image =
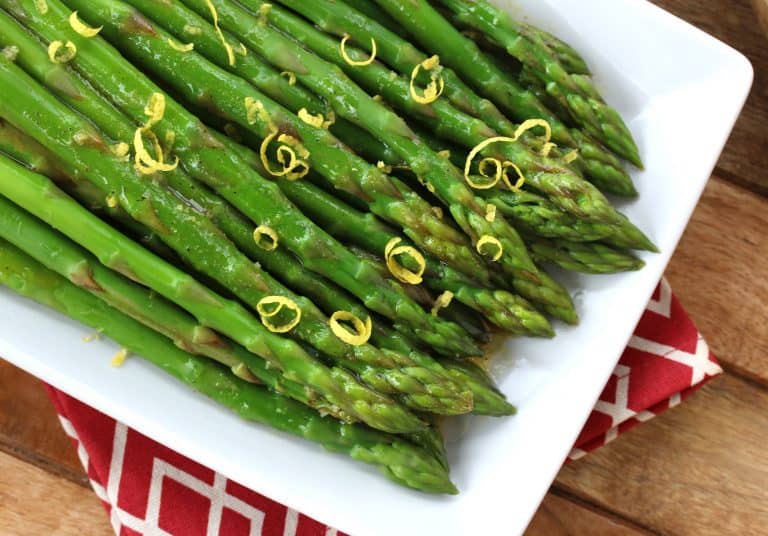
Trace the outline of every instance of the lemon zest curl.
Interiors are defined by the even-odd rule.
[[[445,88],[445,83],[440,73],[441,68],[438,55],[434,55],[415,66],[412,72],[409,86],[411,98],[420,104],[430,104],[436,101],[442,94]],[[431,80],[421,95],[418,93],[415,85],[417,77],[421,69],[431,71]]]
[[[360,320],[357,316],[347,311],[336,311],[330,318],[329,324],[332,331],[339,339],[348,344],[355,346],[359,346],[368,342],[372,332],[372,322],[370,316],[366,317],[365,321]],[[352,333],[341,324],[341,321],[350,322],[357,333]]]
[[[377,53],[377,45],[375,39],[371,38],[371,54],[368,59],[360,61],[353,60],[348,54],[346,50],[346,45],[351,37],[349,34],[345,34],[340,43],[340,50],[342,57],[347,64],[356,67],[364,67],[372,64],[375,60]]]
[[[423,275],[426,269],[426,262],[424,256],[412,246],[397,246],[403,239],[399,237],[393,237],[386,246],[384,254],[387,267],[392,275],[400,281],[407,284],[417,285],[423,282]],[[405,254],[409,255],[416,263],[419,267],[416,273],[405,268],[397,261],[397,257]]]
[[[302,311],[298,305],[292,300],[283,296],[267,296],[259,301],[256,306],[257,311],[260,315],[262,324],[269,330],[274,333],[287,333],[300,323]],[[287,324],[281,326],[272,324],[269,319],[277,315],[283,308],[287,308],[295,312],[294,318]],[[271,310],[266,307],[270,305],[277,305]]]

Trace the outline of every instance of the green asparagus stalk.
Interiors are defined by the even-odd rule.
[[[273,5],[269,12],[269,20],[275,27],[297,39],[329,62],[333,62],[373,93],[378,92],[397,107],[427,123],[440,136],[454,140],[469,149],[499,134],[487,124],[455,108],[447,100],[440,99],[429,105],[419,104],[410,97],[408,78],[398,77],[380,64],[374,63],[363,69],[350,67],[340,55],[338,43],[306,23]],[[515,162],[526,174],[530,185],[551,195],[554,202],[562,204],[563,208],[582,217],[589,217],[606,221],[614,221],[618,219],[616,212],[601,193],[564,165],[533,153],[524,142],[514,144],[493,144],[483,151],[484,155]],[[513,136],[518,127],[507,121],[499,125],[505,135]],[[253,9],[265,3],[256,0],[247,0],[243,2]],[[606,169],[611,166],[599,164],[611,156],[594,163],[593,168]],[[360,52],[348,47],[348,54],[356,57]],[[590,146],[589,159],[593,157],[596,149]],[[617,168],[619,175],[624,174],[619,164]],[[394,150],[395,146],[389,142],[390,147]]]
[[[506,291],[477,288],[466,277],[430,258],[426,258],[426,284],[436,291],[450,291],[458,301],[479,312],[493,324],[514,334],[524,334],[540,336],[553,336],[552,328],[543,316],[539,313],[525,300]],[[286,195],[306,213],[332,234],[342,240],[349,241],[371,252],[383,251],[387,244],[395,235],[390,228],[378,221],[369,214],[363,214],[346,205],[319,189],[305,183],[294,182],[283,185]],[[411,267],[404,262],[406,269]]]
[[[530,68],[546,87],[548,92],[564,107],[568,109],[572,118],[585,130],[607,145],[615,152],[638,166],[642,166],[639,152],[630,132],[617,112],[608,106],[600,99],[595,99],[581,89],[580,85],[574,82],[544,41],[534,34],[528,33],[507,12],[497,8],[484,0],[441,0],[437,1],[451,12],[452,19],[462,25],[468,26],[490,36],[502,45],[508,53]]]
[[[433,374],[416,366],[410,359],[377,350],[368,346],[356,347],[352,358],[339,351],[342,347],[330,331],[326,319],[311,307],[303,311],[304,319],[314,325],[314,331],[304,331],[305,339],[313,342],[339,364],[353,371],[367,384],[382,392],[394,395],[403,395],[400,401],[419,410],[453,414],[466,411],[470,406],[469,393],[455,385],[442,374]],[[169,184],[208,213],[212,220],[253,260],[288,282],[294,288],[306,289],[324,285],[324,281],[310,273],[289,253],[281,249],[269,252],[257,246],[252,236],[252,227],[233,209],[179,172],[173,172]],[[66,72],[60,71],[56,79],[68,79],[68,86],[77,89],[78,98],[61,97],[75,108],[97,119],[96,123],[107,130],[113,138],[122,139],[132,131],[128,122],[120,113],[107,108],[98,95],[75,76],[65,77]],[[15,35],[4,23],[3,14],[0,14],[0,28],[7,30],[3,38],[13,38],[20,48],[19,64],[32,70],[42,81],[46,80],[44,62],[42,72],[33,52],[40,51],[24,40],[22,35]],[[290,297],[298,302],[297,295],[267,279],[271,284],[271,293]]]
[[[259,24],[257,19],[230,3],[221,3],[217,8],[220,23],[281,68],[294,69],[300,64],[302,70],[296,74],[298,78],[329,99],[338,114],[366,129],[372,134],[387,142],[407,159],[416,172],[430,182],[449,207],[456,221],[476,242],[485,235],[493,236],[501,242],[505,252],[499,263],[514,277],[514,284],[520,293],[534,300],[543,301],[550,311],[564,317],[573,318],[572,302],[566,292],[550,278],[541,272],[532,264],[517,233],[500,218],[493,222],[486,222],[484,208],[463,184],[460,172],[447,162],[418,143],[411,131],[400,118],[371,98],[341,73],[339,69],[304,51],[266,25]],[[208,8],[205,2],[185,2],[201,13],[207,12]],[[230,84],[236,84],[238,80],[233,79]],[[258,3],[248,2],[251,7]]]
[[[570,45],[559,38],[548,32],[529,24],[518,22],[522,34],[528,36],[532,40],[541,40],[556,56],[561,65],[565,68],[567,72],[573,76],[591,76],[591,71],[586,61],[577,50]]]
[[[164,119],[154,129],[162,140],[169,130],[175,133],[174,153],[180,157],[186,169],[199,171],[202,164],[206,172],[197,177],[207,182],[251,219],[274,229],[280,235],[280,242],[298,256],[306,267],[331,279],[353,292],[371,308],[390,318],[398,317],[411,323],[419,336],[429,344],[448,353],[472,355],[478,350],[459,326],[431,317],[407,298],[401,288],[392,280],[387,280],[369,263],[355,256],[310,222],[287,201],[275,185],[242,166],[232,169],[232,155],[224,152],[197,120],[175,103],[168,101]],[[27,12],[25,22],[29,27],[31,18],[47,32],[43,37],[52,39],[51,24],[57,37],[67,31],[77,42],[79,51],[75,59],[81,65],[81,70],[94,85],[112,81],[112,87],[103,92],[114,98],[118,91],[131,100],[120,107],[138,120],[143,112],[142,100],[146,103],[152,93],[141,99],[138,92],[132,90],[127,96],[125,84],[116,81],[114,72],[125,68],[125,60],[106,48],[100,38],[84,39],[69,28],[64,15],[66,9],[50,1],[48,17],[41,17]],[[110,23],[101,33],[126,31],[133,38],[147,42],[169,54],[170,61],[197,55],[174,51],[168,44],[168,35],[151,35],[136,30],[135,12],[123,4],[126,26],[110,15]],[[149,88],[154,86],[140,76],[122,78]],[[88,10],[99,8],[93,3],[81,7],[81,16],[85,17]],[[235,101],[246,116],[241,95]],[[241,286],[241,278],[227,284],[234,288]],[[177,65],[172,70],[175,76],[182,68]],[[104,79],[98,75],[104,71]],[[218,81],[211,86],[222,85]],[[145,19],[141,24],[150,24]]]
[[[343,61],[338,52],[338,43],[281,12],[275,12],[272,19],[275,25],[329,61],[336,62],[350,76],[370,92],[380,92],[385,99],[405,113],[419,117],[446,138],[454,140],[466,140],[469,133],[479,132],[478,136],[463,142],[471,148],[483,141],[483,136],[490,137],[495,135],[514,136],[519,126],[509,121],[489,100],[481,98],[460,79],[452,69],[443,68],[440,74],[445,84],[444,96],[453,106],[453,111],[442,102],[429,106],[421,105],[409,98],[408,80],[414,67],[427,59],[427,55],[417,49],[410,43],[377,22],[342,4],[329,0],[306,2],[298,0],[278,0],[284,5],[302,14],[324,31],[342,37],[349,34],[357,43],[368,43],[372,38],[377,44],[377,57],[395,69],[406,80],[392,81],[389,71],[381,65],[373,64],[365,69],[356,68]],[[622,192],[632,188],[632,182],[619,160],[608,152],[587,141],[583,135],[578,138],[583,148],[578,159],[571,165],[587,173],[588,178],[607,185],[618,184]],[[521,147],[512,149],[506,155],[527,172],[538,173],[543,165],[551,169],[551,161],[530,169],[531,156]],[[467,114],[485,123],[493,132],[465,124],[454,125],[456,112]],[[535,139],[525,135],[522,141],[535,147]],[[563,157],[559,150],[551,155]]]
[[[551,262],[566,270],[592,274],[610,274],[643,269],[645,263],[628,252],[595,242],[574,242],[561,239],[549,239],[525,236],[525,238],[534,258],[539,262]]]
[[[420,421],[389,399],[362,386],[346,371],[336,368],[330,369],[308,355],[295,343],[272,334],[257,319],[236,303],[225,300],[123,236],[69,198],[49,181],[3,158],[0,162],[0,192],[20,206],[55,227],[90,251],[104,264],[148,286],[194,315],[200,323],[223,333],[271,363],[287,377],[316,390],[337,406],[352,418],[358,418],[389,430],[412,431],[422,426]],[[200,261],[190,258],[209,273],[228,272],[252,284],[258,281],[250,271],[236,270],[234,262],[240,254],[209,221],[171,196],[153,181],[140,176],[107,149],[107,144],[92,126],[55,99],[5,57],[0,57],[0,115],[44,144],[62,161],[73,167],[77,174],[99,182],[108,190],[119,192],[120,203],[127,212],[166,238],[166,243],[180,241],[175,250],[188,250],[204,258]],[[35,109],[34,116],[25,111]]]
[[[329,417],[323,417],[300,403],[256,385],[240,380],[214,362],[183,351],[159,334],[117,311],[87,292],[47,269],[8,243],[0,242],[0,283],[21,294],[104,333],[135,355],[139,355],[204,395],[229,408],[245,419],[261,423],[320,444],[329,450],[348,454],[353,458],[376,466],[389,478],[400,484],[430,493],[457,493],[442,463],[430,453],[399,438],[358,425],[350,425]]]
[[[335,187],[357,197],[368,205],[371,211],[401,226],[407,236],[437,257],[458,267],[465,273],[474,274],[482,264],[461,234],[436,218],[430,217],[429,206],[420,200],[396,190],[381,171],[357,158],[332,136],[313,139],[317,135],[300,121],[298,127],[307,134],[303,139],[312,153],[312,166],[325,174]],[[78,54],[70,62],[88,78],[89,82],[111,98],[126,114],[138,121],[145,120],[143,112],[147,97],[159,89],[100,38],[83,39],[70,29],[65,19],[68,11],[57,1],[49,2],[49,16],[42,16],[27,2],[23,6],[9,0],[4,0],[1,4],[47,41],[66,37],[78,45]],[[189,158],[196,166],[187,166],[191,174],[220,192],[232,190],[247,192],[253,189],[252,182],[258,179],[239,162],[223,157],[220,146],[210,147],[206,142],[206,132],[196,119],[170,101],[165,116],[178,125],[186,125],[186,129],[176,128],[177,142],[180,131],[188,131],[192,137],[194,152]],[[277,126],[288,132],[296,132],[295,123],[289,123],[280,108],[258,94],[249,85],[246,90],[241,83],[233,86],[231,106],[238,109],[235,118],[243,121],[246,115],[243,104],[244,94],[261,101],[267,106]],[[172,50],[166,41],[160,39],[153,42],[165,54],[174,54],[170,64],[174,73],[183,72],[194,65],[199,75],[200,67],[188,54]],[[188,91],[186,96],[195,102],[208,107],[212,104],[206,91]],[[149,24],[146,20],[136,15],[135,25]],[[218,77],[218,73],[206,70],[204,78]],[[166,133],[163,123],[157,126],[161,139]],[[209,87],[227,86],[217,81]],[[186,150],[185,146],[177,145],[177,150]]]
[[[62,171],[61,166],[56,163],[56,159],[41,145],[7,122],[0,119],[0,153],[10,157],[22,164],[30,170],[48,177],[55,181],[60,187],[78,199],[90,209],[115,221],[121,229],[125,230],[147,247],[162,257],[168,259],[175,258],[175,253],[163,243],[155,233],[145,226],[135,221],[119,206],[109,207],[101,190],[92,184],[84,181],[74,181]]]
[[[521,191],[517,192],[497,190],[488,190],[482,194],[486,200],[496,206],[498,210],[506,215],[527,233],[545,238],[560,239],[577,242],[601,241],[618,248],[644,250],[658,252],[656,246],[640,231],[626,219],[618,225],[610,225],[578,219],[561,211],[547,200],[533,193]]]

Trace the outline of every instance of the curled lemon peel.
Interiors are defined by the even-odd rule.
[[[496,205],[491,204],[487,204],[486,207],[486,213],[485,218],[489,223],[493,223],[495,221],[497,209]]]
[[[48,13],[49,8],[47,3],[46,0],[35,0],[34,3],[37,10],[41,15],[44,15]]]
[[[302,121],[316,128],[320,128],[327,129],[335,123],[335,115],[331,114],[328,120],[320,113],[316,115],[310,114],[306,108],[302,108],[297,115]]]
[[[244,98],[248,123],[253,124],[260,120],[268,126],[270,134],[264,138],[259,151],[261,162],[268,174],[275,177],[284,177],[288,180],[296,180],[305,176],[309,173],[310,167],[306,160],[310,156],[309,152],[297,138],[287,134],[281,134],[264,107],[263,103],[250,97]],[[284,168],[280,171],[276,171],[271,168],[267,153],[270,145],[276,138],[280,144],[276,151],[276,159]]]
[[[503,253],[503,246],[500,241],[496,238],[492,236],[488,235],[483,235],[478,241],[476,245],[476,249],[478,253],[484,256],[487,255],[483,251],[483,247],[490,244],[496,247],[497,251],[492,258],[493,261],[498,261],[502,257]]]
[[[301,321],[302,312],[298,305],[291,299],[281,296],[267,296],[259,301],[256,306],[257,311],[260,315],[262,324],[269,330],[274,333],[286,333],[293,329]],[[289,323],[281,326],[272,324],[269,319],[277,315],[283,308],[287,308],[295,312],[295,316]],[[277,305],[271,310],[267,307],[271,305]]]
[[[297,79],[295,73],[288,71],[284,71],[280,73],[281,76],[287,79],[288,83],[288,84],[292,86],[296,84]]]
[[[47,50],[49,60],[53,63],[60,64],[67,63],[75,57],[77,53],[77,46],[69,40],[65,43],[59,40],[55,40],[50,43]],[[63,53],[59,54],[59,50],[63,47],[66,49]]]
[[[370,65],[374,62],[377,54],[377,45],[375,39],[371,38],[371,54],[368,59],[361,61],[355,61],[349,56],[346,50],[346,44],[352,36],[348,34],[345,34],[340,43],[340,50],[342,57],[347,64],[356,67],[362,67]]]
[[[367,316],[365,321],[360,320],[357,316],[347,311],[336,311],[331,316],[329,322],[330,327],[333,332],[339,339],[348,344],[355,346],[359,346],[368,342],[372,332],[372,322],[370,316]],[[340,323],[343,321],[351,323],[357,333],[352,333]]]
[[[118,205],[118,199],[116,195],[112,194],[108,196],[107,196],[106,200],[105,200],[108,207],[111,208],[116,208]]]
[[[505,183],[510,190],[515,191],[520,191],[525,183],[526,179],[520,168],[515,164],[511,162],[504,162],[502,169],[502,178]],[[509,178],[508,171],[510,168],[514,169],[518,177],[514,185]]]
[[[227,54],[229,66],[235,66],[235,56],[233,48],[227,41],[219,25],[218,13],[211,0],[204,0],[211,14],[214,26],[218,36],[224,47]]]
[[[254,240],[258,246],[267,251],[272,251],[277,249],[279,241],[278,234],[271,227],[264,225],[260,225],[254,230],[253,235]],[[263,244],[262,239],[263,235],[269,237],[270,241],[268,244]]]
[[[449,306],[454,297],[454,293],[450,291],[445,291],[436,299],[431,310],[431,316],[437,316],[440,309],[445,308]]]
[[[519,126],[515,132],[514,139],[517,140],[527,131],[537,127],[541,127],[545,129],[544,143],[541,152],[542,156],[547,156],[556,145],[550,142],[552,135],[552,129],[550,123],[543,119],[528,119]]]
[[[423,275],[426,269],[426,262],[424,256],[412,246],[397,246],[403,239],[399,237],[394,237],[386,244],[384,255],[387,266],[390,272],[395,278],[404,283],[414,285],[422,284],[423,279]],[[416,263],[419,267],[416,272],[411,271],[402,266],[396,259],[401,255],[409,255]]]
[[[563,160],[566,164],[569,164],[578,159],[580,155],[578,149],[575,149],[564,155]]]
[[[430,104],[436,101],[442,94],[445,88],[445,83],[443,79],[439,74],[440,66],[438,55],[434,55],[415,66],[412,72],[409,87],[411,96],[417,103],[424,104]],[[416,79],[421,69],[431,71],[431,80],[427,86],[423,91],[423,94],[419,94],[416,89]]]
[[[69,23],[73,30],[82,36],[88,38],[95,37],[103,28],[103,26],[99,26],[98,28],[94,28],[87,25],[80,20],[78,16],[78,11],[76,10],[70,14],[69,19]]]
[[[175,50],[181,52],[191,52],[194,48],[194,43],[189,43],[185,44],[179,43],[172,38],[168,38],[167,41],[170,46]]]
[[[166,104],[165,97],[162,93],[153,93],[144,109],[144,114],[148,116],[148,119],[144,126],[139,128],[135,132],[133,142],[135,154],[135,167],[141,174],[148,175],[160,171],[165,172],[174,170],[178,167],[179,161],[177,156],[173,164],[169,164],[165,163],[164,153],[161,145],[157,137],[151,129],[162,120],[165,112],[165,108]],[[144,144],[144,139],[145,135],[151,141],[155,149],[156,156],[154,157],[148,152]]]

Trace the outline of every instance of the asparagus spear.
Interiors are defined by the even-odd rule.
[[[272,18],[273,24],[304,44],[329,61],[334,61],[354,79],[370,92],[378,92],[405,113],[417,116],[431,125],[432,129],[440,131],[443,137],[455,140],[466,140],[465,133],[474,132],[473,127],[458,125],[452,128],[453,120],[445,117],[447,110],[444,101],[430,106],[421,105],[410,99],[407,81],[392,81],[390,72],[377,63],[365,69],[356,68],[343,61],[338,52],[338,44],[315,30],[281,12],[275,12]],[[417,49],[410,43],[377,22],[342,4],[329,0],[306,2],[299,0],[278,0],[282,4],[291,8],[305,16],[321,29],[338,36],[350,35],[356,43],[368,43],[372,38],[377,44],[377,56],[408,79],[414,67],[427,59],[427,55]],[[456,109],[452,115],[459,111],[481,120],[495,132],[488,131],[484,137],[499,135],[513,137],[519,127],[507,119],[492,102],[479,96],[471,89],[450,68],[443,68],[440,74],[445,84],[444,96]],[[571,164],[602,185],[620,184],[622,192],[633,189],[631,179],[618,159],[581,136],[577,138],[583,148],[578,159]],[[507,155],[526,171],[535,172],[527,164],[532,158],[521,149]],[[472,147],[483,141],[482,137],[465,142]],[[521,142],[535,142],[530,136],[525,136]],[[562,153],[557,151],[551,155],[562,157]]]
[[[329,417],[322,417],[313,410],[284,396],[239,379],[214,362],[183,351],[162,336],[110,307],[92,295],[45,268],[10,244],[0,241],[0,283],[25,296],[103,332],[133,353],[139,355],[196,390],[234,411],[245,419],[262,423],[320,444],[329,450],[348,454],[353,458],[376,466],[389,478],[400,484],[430,493],[457,493],[442,463],[428,452],[395,436],[383,433],[358,425],[350,425]]]
[[[357,158],[332,137],[322,137],[313,141],[314,134],[304,138],[313,154],[312,166],[325,174],[335,187],[357,197],[368,205],[371,211],[401,226],[407,236],[437,257],[458,267],[466,273],[474,274],[481,264],[461,234],[430,214],[428,205],[417,198],[397,191],[380,171]],[[159,90],[99,37],[85,40],[70,29],[65,19],[69,12],[57,1],[50,1],[48,16],[42,16],[27,2],[22,6],[17,2],[3,0],[0,4],[46,40],[67,38],[78,45],[78,54],[70,62],[88,78],[89,82],[111,98],[124,112],[138,121],[145,120],[143,112],[147,96]],[[191,160],[195,165],[187,168],[195,177],[220,191],[235,181],[231,189],[246,193],[253,189],[252,182],[257,180],[238,159],[222,158],[221,147],[206,145],[206,132],[195,118],[174,103],[169,101],[164,124],[172,117],[174,123],[187,129],[176,128],[177,140],[180,132],[191,132],[193,142]],[[243,95],[248,95],[269,105],[271,114],[277,125],[290,132],[295,130],[291,124],[286,124],[281,110],[249,89],[235,84],[241,91],[233,105],[240,103],[237,119],[244,119]],[[188,54],[172,51],[166,41],[161,40],[164,54],[177,54],[172,63],[174,75],[190,68],[180,63]],[[208,107],[211,103],[206,91],[190,92],[191,100]],[[163,123],[157,126],[161,137],[167,133]],[[133,22],[141,27],[146,21],[139,16]],[[177,144],[177,150],[192,150]],[[206,78],[217,73],[206,72]],[[216,81],[211,87],[223,85]],[[300,123],[305,132],[307,125]]]
[[[637,271],[644,267],[645,263],[628,252],[616,249],[606,245],[595,242],[574,242],[561,239],[550,239],[526,236],[525,238],[534,258],[539,262],[551,262],[567,270],[593,274],[609,274],[630,271]]]
[[[489,190],[482,194],[486,200],[496,206],[498,210],[509,217],[526,232],[545,238],[561,239],[578,242],[601,241],[618,248],[644,250],[658,252],[657,248],[647,237],[626,219],[620,225],[609,225],[577,219],[561,211],[547,200],[529,192],[516,192],[496,190]]]
[[[490,36],[502,45],[508,53],[530,68],[546,87],[548,92],[569,111],[571,116],[585,130],[603,142],[615,152],[638,166],[642,166],[639,152],[630,132],[617,112],[608,106],[601,100],[593,98],[574,82],[544,41],[532,33],[528,33],[507,12],[497,8],[484,0],[475,0],[471,3],[464,0],[438,0],[439,3],[450,11],[453,20],[470,27]]]
[[[500,218],[493,222],[485,221],[485,208],[462,183],[461,174],[449,163],[417,143],[413,134],[402,120],[362,91],[334,67],[297,47],[294,43],[265,25],[257,24],[258,20],[233,4],[220,4],[217,9],[220,23],[286,70],[302,66],[296,76],[330,99],[337,113],[367,129],[370,133],[390,142],[391,146],[402,153],[416,171],[433,185],[460,225],[476,242],[485,235],[493,236],[500,241],[504,249],[500,264],[514,279],[515,288],[525,296],[544,303],[552,313],[573,320],[573,310],[570,298],[564,290],[545,274],[540,273],[530,260],[517,233]],[[132,41],[152,41],[143,35],[120,40],[133,49]],[[201,13],[206,13],[208,8],[205,3],[186,2]],[[236,85],[240,80],[230,79],[227,86]],[[153,63],[148,68],[156,67],[158,62],[155,54]],[[225,107],[227,102],[217,102],[219,106]],[[104,23],[108,26],[109,21],[94,18]],[[300,131],[302,125],[292,127]],[[111,5],[116,2],[104,1]]]
[[[291,35],[327,60],[341,67],[371,92],[381,93],[388,101],[425,122],[440,136],[449,138],[467,147],[471,148],[498,134],[489,125],[455,108],[441,98],[429,105],[419,104],[411,98],[407,79],[399,78],[380,64],[374,63],[363,69],[350,67],[339,54],[338,43],[290,14],[273,6],[269,12],[269,21],[284,33]],[[571,170],[559,163],[532,153],[524,143],[514,144],[492,144],[483,151],[484,155],[515,162],[528,176],[528,184],[552,196],[554,202],[561,204],[564,209],[583,217],[590,217],[604,221],[618,221],[616,213],[602,194]],[[513,135],[518,128],[507,121],[500,126],[507,135]],[[258,0],[247,0],[243,3],[254,9],[265,3]],[[347,47],[348,53],[355,57],[354,49]],[[590,147],[590,159],[596,150]],[[408,158],[401,152],[400,156],[407,162]],[[395,151],[395,145],[387,143]],[[269,38],[271,44],[275,39]]]
[[[379,351],[369,346],[353,348],[354,356],[349,358],[331,332],[325,319],[315,308],[303,309],[304,321],[313,325],[313,330],[303,331],[305,339],[313,342],[339,364],[353,371],[367,384],[382,392],[403,396],[399,399],[407,405],[423,411],[453,414],[467,411],[471,406],[469,392],[452,383],[433,361],[425,360],[420,367],[407,357]],[[237,212],[201,187],[191,184],[191,179],[175,171],[169,181],[174,188],[207,212],[213,221],[248,255],[301,292],[323,286],[326,282],[309,273],[292,255],[280,249],[268,252],[257,246],[252,236],[252,229]],[[130,135],[131,129],[126,119],[120,114],[101,103],[100,96],[70,73],[59,69],[56,79],[67,80],[67,86],[76,89],[77,99],[60,93],[63,99],[77,109],[98,119],[97,124],[108,129],[113,138],[121,138]],[[40,51],[21,36],[14,34],[0,12],[0,28],[5,29],[3,38],[13,39],[20,47],[19,64],[30,69],[43,81],[49,79],[46,75],[47,63],[39,64],[34,53]],[[288,290],[267,279],[271,293],[291,297],[298,302],[298,298]],[[363,307],[357,307],[364,310],[363,319],[369,314]],[[100,198],[103,202],[105,195],[101,193]],[[433,368],[434,372],[423,368]]]
[[[426,284],[438,291],[451,291],[456,299],[483,314],[490,322],[512,333],[542,336],[552,336],[552,330],[545,318],[532,307],[526,300],[502,290],[492,290],[475,287],[462,275],[432,259],[426,258]],[[324,192],[305,183],[294,182],[284,185],[285,194],[306,213],[330,232],[341,239],[352,242],[372,252],[382,251],[393,236],[392,230],[369,215],[365,215],[346,205]]]
[[[586,61],[576,49],[556,36],[548,32],[529,24],[518,22],[523,34],[531,36],[531,39],[540,39],[556,56],[561,65],[565,68],[568,73],[575,76],[591,76],[591,71]]]
[[[421,427],[421,422],[390,399],[363,387],[346,371],[336,368],[330,369],[308,355],[296,343],[273,334],[242,307],[213,293],[190,277],[157,258],[113,229],[69,198],[48,180],[2,158],[0,162],[0,193],[55,227],[90,251],[106,265],[148,286],[190,312],[203,324],[229,336],[282,371],[286,377],[316,390],[337,406],[352,418],[358,418],[387,430],[412,431]],[[8,59],[0,55],[0,115],[32,135],[71,167],[81,176],[86,175],[119,193],[121,204],[125,210],[171,242],[181,241],[180,249],[196,253],[207,266],[209,273],[228,272],[244,280],[240,284],[255,284],[254,272],[236,270],[234,262],[239,254],[209,221],[179,202],[151,180],[136,176],[136,172],[112,154],[92,126],[45,92]],[[35,109],[33,116],[26,112]],[[209,244],[216,244],[212,252]]]
[[[410,322],[418,336],[434,347],[447,353],[468,355],[477,354],[477,348],[458,326],[430,316],[408,298],[398,284],[384,278],[370,263],[356,257],[308,220],[288,202],[273,183],[265,180],[243,165],[232,169],[233,155],[224,152],[197,120],[175,103],[168,101],[164,119],[154,129],[162,140],[169,130],[175,133],[175,152],[182,160],[186,169],[199,171],[202,164],[206,171],[198,177],[207,181],[224,197],[240,209],[251,219],[274,229],[280,235],[280,242],[298,256],[305,266],[349,289],[372,309],[388,317]],[[118,79],[109,67],[120,71],[125,61],[95,38],[83,39],[69,28],[60,5],[49,2],[49,16],[43,17],[28,13],[25,22],[29,25],[32,18],[46,32],[44,37],[52,39],[51,26],[45,26],[46,22],[58,27],[57,38],[67,31],[78,42],[79,51],[75,59],[89,67],[82,70],[95,85],[106,82],[112,83],[111,91],[103,91],[111,96],[122,90],[121,96],[130,99],[122,108],[133,116],[140,117],[143,111],[140,101],[146,102],[149,98],[141,99],[136,91],[126,92],[124,80],[128,79],[143,86],[154,87],[147,81],[135,76]],[[147,40],[170,55],[184,58],[195,55],[174,51],[167,43],[169,36],[136,32],[135,12],[126,7],[128,26],[126,30],[139,40]],[[124,28],[116,18],[110,18],[111,29]],[[236,99],[239,111],[246,116],[240,94]],[[241,278],[226,284],[234,288],[242,287]],[[98,7],[90,3],[81,10],[81,14]],[[174,79],[179,80],[175,74],[181,69],[177,66],[173,69]],[[150,24],[145,19],[141,24]],[[105,72],[103,81],[100,72]]]

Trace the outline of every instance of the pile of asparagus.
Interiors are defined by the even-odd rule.
[[[631,250],[655,250],[649,239],[610,204],[604,193],[630,197],[636,193],[622,160],[641,166],[638,150],[620,116],[599,97],[580,54],[556,37],[514,19],[482,0],[278,0],[274,5],[258,0],[0,0],[0,283],[99,330],[127,348],[248,419],[262,422],[374,465],[396,482],[427,492],[455,494],[436,418],[464,414],[511,416],[515,411],[475,361],[493,330],[517,336],[552,337],[551,317],[574,324],[579,320],[568,292],[542,268],[547,264],[585,273],[614,273],[643,267]]]

